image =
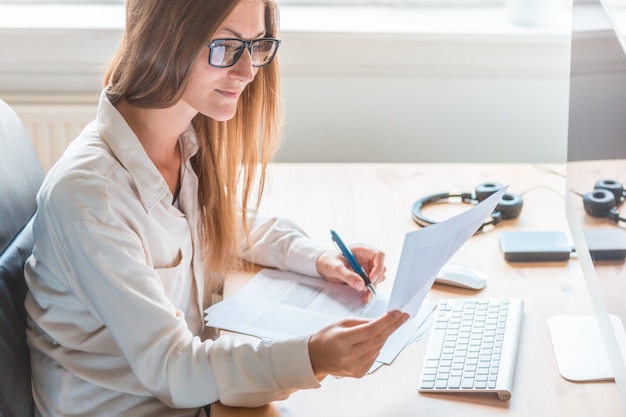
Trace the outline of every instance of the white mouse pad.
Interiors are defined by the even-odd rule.
[[[559,372],[563,378],[576,382],[608,380],[613,379],[613,374],[600,330],[594,315],[556,315],[547,320]],[[611,314],[611,319],[614,330],[621,346],[626,345],[626,338],[621,320]]]

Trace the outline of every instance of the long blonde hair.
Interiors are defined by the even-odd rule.
[[[210,280],[208,290],[215,291],[219,285],[221,276],[229,270],[240,266],[240,238],[248,233],[246,218],[250,206],[258,207],[264,186],[267,165],[278,147],[281,125],[280,78],[278,62],[276,58],[269,66],[260,68],[255,78],[246,88],[240,98],[235,116],[230,121],[218,122],[199,113],[193,120],[200,148],[192,163],[199,179],[199,202],[205,266]],[[127,0],[127,21],[121,45],[105,76],[109,99],[114,105],[122,98],[132,105],[145,108],[168,108],[180,99],[188,81],[192,66],[201,48],[206,47],[213,35],[227,16],[241,0]],[[265,0],[266,36],[278,36],[278,7],[275,0]]]

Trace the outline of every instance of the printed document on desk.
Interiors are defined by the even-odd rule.
[[[205,310],[205,319],[208,326],[273,340],[311,334],[326,326],[348,317],[363,318],[377,318],[385,313],[388,301],[384,294],[375,297],[368,303],[363,302],[362,295],[345,284],[333,283],[321,279],[278,270],[264,269],[258,273],[233,297],[220,302]],[[389,364],[407,344],[425,333],[421,326],[434,310],[436,304],[431,301],[426,301],[417,316],[404,324],[389,338],[376,360],[381,364]]]

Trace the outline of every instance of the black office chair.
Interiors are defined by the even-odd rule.
[[[13,110],[0,99],[0,417],[33,417],[33,403],[31,385],[30,360],[25,331],[26,327],[26,315],[24,305],[26,289],[23,270],[24,264],[31,252],[33,244],[32,227],[32,217],[36,208],[35,198],[43,179],[44,174],[31,142],[21,122]]]

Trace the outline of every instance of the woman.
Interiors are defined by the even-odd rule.
[[[262,189],[265,168],[276,147],[279,122],[279,73],[276,59],[277,7],[274,0],[128,0],[126,27],[121,47],[107,74],[95,121],[87,126],[48,175],[40,192],[34,228],[36,246],[25,268],[29,290],[27,302],[35,404],[40,416],[88,415],[93,416],[203,416],[203,406],[219,400],[229,405],[255,406],[286,397],[295,390],[317,387],[326,374],[360,377],[366,373],[387,338],[408,316],[393,311],[376,320],[345,320],[306,337],[273,343],[246,343],[227,337],[207,339],[201,314],[213,294],[219,293],[222,276],[243,260],[343,282],[366,294],[361,278],[349,269],[338,253],[313,243],[290,221],[254,215],[261,194],[253,195],[252,189]],[[384,254],[361,245],[352,249],[376,284],[384,280]]]

